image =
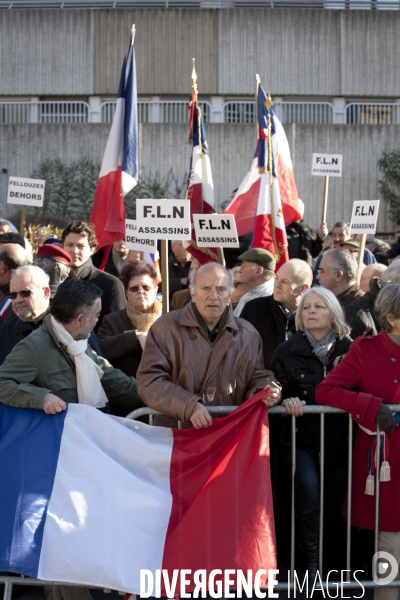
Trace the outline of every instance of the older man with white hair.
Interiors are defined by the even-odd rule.
[[[231,275],[223,266],[216,263],[207,263],[194,272],[191,282],[192,301],[184,309],[171,312],[160,317],[150,329],[137,375],[138,392],[144,403],[164,414],[159,420],[159,424],[174,426],[176,418],[197,428],[209,427],[213,422],[206,406],[239,405],[259,391],[271,385],[271,391],[264,400],[268,407],[280,400],[280,390],[272,372],[264,370],[261,339],[254,327],[248,322],[233,316],[228,304],[234,287]]]
[[[11,302],[14,318],[3,325],[1,332],[0,357],[0,364],[2,364],[15,345],[29,335],[41,325],[45,316],[49,310],[50,295],[49,278],[47,274],[37,266],[27,265],[13,271],[11,276],[9,297]]]

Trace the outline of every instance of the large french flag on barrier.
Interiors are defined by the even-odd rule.
[[[189,120],[190,132],[189,138],[193,143],[186,197],[190,202],[190,208],[192,224],[192,240],[189,244],[185,244],[193,257],[199,260],[200,264],[204,264],[208,262],[218,262],[217,248],[200,248],[197,246],[192,214],[212,214],[215,212],[214,203],[214,190],[208,146],[202,113],[197,101],[197,85],[192,93],[190,102],[188,108],[190,116]]]
[[[236,194],[231,203],[225,210],[223,214],[235,214],[238,236],[253,232],[252,247],[265,248],[277,257],[277,269],[288,260],[287,245],[285,226],[296,220],[301,220],[304,212],[304,206],[298,195],[292,165],[289,146],[284,130],[261,85],[259,85],[257,99],[258,131],[258,142],[254,158],[249,172],[240,185]],[[270,184],[268,140],[268,119],[271,125],[272,161],[272,194]]]
[[[211,428],[200,430],[173,430],[106,415],[89,406],[69,404],[67,410],[54,416],[43,412],[0,405],[0,571],[18,573],[44,580],[97,586],[135,593],[140,593],[140,569],[154,572],[165,569],[171,583],[174,570],[229,569],[257,572],[276,568],[275,538],[270,477],[268,413],[260,399],[265,391],[247,401],[227,417],[215,420]],[[180,587],[180,570],[175,586]]]
[[[124,202],[125,195],[137,184],[138,174],[138,132],[136,73],[134,39],[135,30],[133,26],[131,33],[131,39],[128,53],[124,61],[122,68],[117,102],[110,134],[107,143],[102,163],[90,218],[90,222],[94,224],[98,243],[97,250],[109,246],[125,237],[125,224],[126,214]]]

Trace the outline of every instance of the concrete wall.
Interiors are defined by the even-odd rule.
[[[398,58],[400,54],[400,11],[368,11],[246,9],[202,10],[188,9],[140,10],[128,9],[106,10],[21,10],[0,10],[0,96],[65,96],[116,95],[120,68],[127,44],[131,22],[137,24],[136,47],[138,75],[138,90],[140,95],[187,94],[190,90],[191,58],[196,57],[199,89],[202,95],[253,95],[254,74],[259,71],[264,86],[275,96],[283,95],[369,97],[400,97],[400,79],[398,75]]]
[[[356,200],[378,199],[378,173],[377,160],[382,151],[400,147],[400,126],[366,126],[344,125],[321,126],[293,125],[285,127],[291,151],[299,194],[306,206],[306,220],[315,228],[321,219],[324,178],[310,176],[312,152],[343,153],[343,178],[330,178],[328,216],[329,226],[339,219],[350,219],[352,202]],[[11,176],[28,176],[45,159],[58,157],[67,162],[86,156],[96,161],[101,161],[110,127],[102,124],[75,124],[71,125],[53,124],[36,125],[0,125],[0,201],[5,202],[7,175],[2,174],[1,169],[6,168]],[[217,206],[230,197],[231,191],[238,186],[250,167],[256,144],[254,126],[209,124],[207,130]],[[183,125],[142,124],[139,131],[139,161],[141,172],[158,174],[165,178],[171,169],[179,183],[183,181],[189,167],[191,145],[186,144],[188,129]],[[379,219],[379,232],[390,232],[394,230],[386,205],[382,204]]]

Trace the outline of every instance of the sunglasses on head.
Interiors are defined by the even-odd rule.
[[[10,292],[8,295],[8,297],[12,300],[16,299],[18,295],[19,295],[24,298],[26,298],[30,296],[33,292],[35,290],[21,290],[23,291],[15,292]]]
[[[145,285],[143,286],[138,285],[134,286],[128,287],[128,291],[135,293],[136,293],[141,289],[143,289],[145,292],[149,292],[152,288],[151,286]]]

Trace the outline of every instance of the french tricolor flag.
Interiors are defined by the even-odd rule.
[[[287,244],[285,226],[296,220],[301,220],[304,210],[303,204],[298,195],[292,165],[289,146],[284,130],[261,85],[259,84],[257,100],[258,130],[258,142],[251,168],[239,187],[236,194],[231,203],[225,210],[223,214],[235,214],[238,235],[245,235],[253,231],[252,248],[265,248],[275,255],[277,260],[276,271],[288,259]],[[269,158],[268,143],[269,130],[268,121],[270,125],[272,148],[272,156]],[[272,177],[270,180],[270,161],[272,166]],[[270,183],[272,178],[272,194]]]
[[[125,224],[126,214],[124,202],[125,195],[137,184],[138,174],[138,134],[136,71],[134,41],[135,29],[133,25],[131,33],[130,46],[122,68],[115,113],[100,172],[90,219],[90,222],[94,224],[98,243],[97,249],[108,246],[125,237]]]
[[[202,265],[208,262],[218,262],[218,254],[216,248],[199,248],[197,245],[195,232],[193,224],[193,214],[202,214],[206,215],[215,213],[214,200],[214,190],[208,146],[202,112],[198,103],[197,86],[196,82],[197,78],[194,66],[192,75],[193,83],[193,89],[188,107],[189,113],[189,125],[190,129],[189,138],[193,143],[186,197],[190,202],[190,209],[192,224],[192,241],[184,244],[195,259],[196,258]]]
[[[257,572],[276,568],[275,538],[270,478],[268,414],[260,398],[266,394],[263,390],[224,419],[216,419],[210,429],[173,430],[107,415],[89,406],[69,404],[66,411],[53,416],[43,412],[0,405],[0,571],[18,573],[44,580],[96,586],[134,593],[140,593],[140,571],[165,570],[167,581],[173,582],[174,571],[228,569]],[[180,573],[175,587],[180,587]]]

